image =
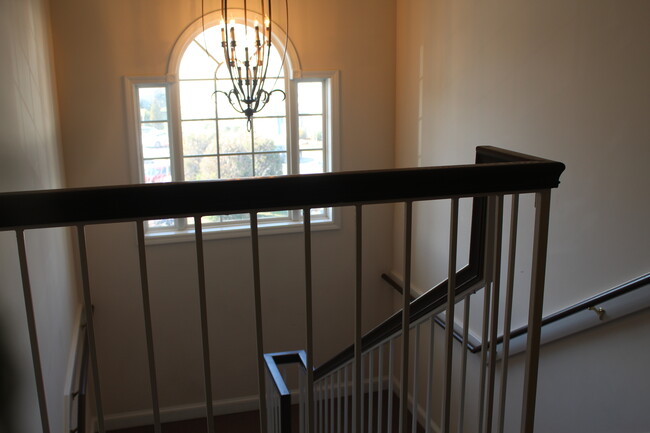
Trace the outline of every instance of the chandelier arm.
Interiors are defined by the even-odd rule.
[[[236,89],[231,89],[229,93],[231,96],[229,96],[229,101],[236,111],[245,115],[247,108],[244,108],[244,104],[249,105],[245,103],[245,99],[243,102],[239,94]],[[234,103],[233,103],[231,98],[232,94],[236,95],[235,96],[235,99],[239,108],[235,107]]]
[[[242,114],[245,112],[239,108],[238,107],[232,100],[230,93],[234,92],[231,89],[230,92],[220,91],[222,90],[216,90],[213,94],[219,93],[223,94],[228,98],[229,102],[234,110],[239,113]]]

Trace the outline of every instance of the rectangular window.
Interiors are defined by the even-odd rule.
[[[335,128],[336,96],[332,90],[337,87],[337,74],[310,74],[290,81],[280,77],[278,81],[287,92],[285,101],[278,93],[272,96],[272,101],[261,112],[256,114],[249,129],[243,116],[234,111],[223,94],[215,93],[215,89],[227,85],[219,76],[212,79],[186,79],[170,85],[165,79],[128,79],[133,110],[134,130],[137,152],[138,182],[146,183],[213,180],[280,175],[322,173],[332,171],[336,153]],[[148,221],[146,233],[149,241],[168,242],[193,237],[193,220],[189,218]],[[249,229],[248,214],[204,216],[203,220],[205,237],[233,237]],[[261,233],[302,230],[301,210],[285,210],[259,213]],[[332,208],[320,208],[311,211],[314,228],[336,227]]]

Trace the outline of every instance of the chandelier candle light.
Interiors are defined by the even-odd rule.
[[[263,28],[256,18],[252,29],[248,20],[249,11],[247,1],[244,0],[243,25],[237,25],[232,10],[228,10],[228,0],[221,0],[221,20],[220,24],[221,44],[232,87],[228,92],[217,91],[226,95],[233,108],[238,112],[246,116],[249,131],[251,127],[253,115],[262,110],[269,101],[272,94],[278,92],[286,99],[286,93],[278,88],[267,92],[265,87],[272,51],[272,0],[259,0]],[[277,77],[281,75],[286,55],[286,43],[284,50]],[[285,7],[288,27],[288,0],[285,0]]]

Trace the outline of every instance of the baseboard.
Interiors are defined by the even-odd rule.
[[[153,425],[153,410],[143,410],[141,411],[134,411],[105,416],[105,426],[107,430],[122,429],[149,425]],[[206,413],[205,403],[196,403],[166,407],[160,409],[161,422],[165,423],[195,419],[205,417]],[[258,410],[259,404],[257,395],[219,400],[213,402],[214,416]],[[96,421],[92,424],[96,425]]]
[[[106,430],[124,429],[128,428],[151,425],[153,424],[153,410],[144,410],[140,411],[133,411],[105,416],[105,424]],[[213,411],[215,416],[259,410],[259,403],[257,395],[252,395],[236,398],[219,400],[213,402]],[[190,404],[173,406],[160,409],[161,422],[165,423],[195,419],[205,417],[206,415],[205,403]],[[292,404],[297,404],[299,401],[299,394],[298,390],[291,390]],[[387,389],[388,379],[388,375],[383,378],[384,385],[384,389]],[[338,391],[336,384],[331,388]],[[352,387],[352,382],[348,381],[348,386]],[[378,386],[378,381],[374,380],[375,386]],[[92,425],[97,426],[96,419]],[[370,381],[366,379],[366,387]],[[424,418],[424,410],[421,417]],[[341,388],[345,385],[341,383]]]
[[[426,408],[422,406],[422,404],[418,402],[417,409],[417,423],[423,426],[426,424]],[[400,382],[398,378],[393,378],[393,391],[395,395],[399,398],[401,394],[401,389]],[[441,429],[439,425],[432,419],[429,421],[431,430],[436,433],[441,433]],[[413,397],[411,393],[408,393],[408,405],[411,409],[413,406]]]

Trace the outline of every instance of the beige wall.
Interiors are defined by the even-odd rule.
[[[165,74],[169,55],[179,34],[200,15],[200,2],[111,0],[95,2],[60,0],[52,3],[52,16],[64,152],[68,177],[71,187],[130,183],[122,77]],[[305,71],[340,70],[341,169],[346,170],[393,167],[394,107],[394,2],[301,0],[290,2],[290,35]],[[125,224],[88,229],[92,292],[96,318],[104,403],[108,415],[150,408],[134,227]],[[154,329],[162,406],[171,407],[202,402],[203,397],[195,252],[191,243],[148,246]],[[205,242],[214,394],[216,400],[251,397],[256,391],[250,241],[245,238]],[[345,209],[341,229],[313,234],[315,261],[315,362],[321,363],[352,340],[352,301],[354,252],[352,211]],[[265,345],[266,352],[304,348],[304,312],[302,240],[301,234],[268,236],[261,238]],[[391,312],[391,293],[378,276],[390,267],[392,214],[389,207],[377,207],[366,212],[366,327],[371,327]],[[219,2],[206,2],[207,11]]]
[[[400,0],[397,7],[396,166],[431,165],[472,162],[476,145],[493,145],[558,160],[568,165],[558,190],[553,191],[545,308],[545,315],[648,272],[650,260],[650,205],[648,201],[650,143],[650,58],[645,54],[650,43],[650,4],[645,1],[594,1],[568,0],[538,2],[499,0],[491,2]],[[639,314],[543,347],[538,398],[536,432],[609,431],[639,431],[648,425],[647,417],[635,402],[644,401],[648,385],[644,366],[650,354],[640,330],[648,327],[648,314]],[[414,265],[414,283],[425,290],[444,278],[446,267],[448,204],[441,209],[421,206],[416,211],[414,254]],[[521,357],[515,357],[511,383],[516,397],[520,392]],[[393,267],[399,274],[402,265],[397,247]],[[470,371],[476,372],[479,358],[470,355]],[[512,432],[518,428],[518,417],[508,418]],[[522,312],[525,305],[525,295],[514,298]],[[397,227],[395,245],[401,245],[401,229]],[[524,246],[530,230],[519,233]],[[509,410],[515,410],[518,404],[513,400]]]
[[[59,155],[57,123],[54,101],[53,78],[50,62],[50,40],[47,5],[43,0],[1,0],[0,6],[0,111],[0,192],[55,188],[64,185]],[[68,234],[62,230],[39,230],[26,232],[26,241],[35,311],[51,428],[52,432],[64,432],[64,384],[78,305],[74,277],[70,270]],[[41,431],[40,422],[19,268],[15,236],[12,232],[2,232],[0,236],[0,359],[2,366],[2,392],[12,392],[8,399],[4,393],[0,399],[1,413],[11,415],[14,425],[0,424],[0,431]]]
[[[650,180],[645,164],[650,158],[650,122],[650,89],[647,84],[650,59],[642,54],[650,39],[650,31],[646,23],[650,13],[647,1],[556,1],[537,3],[501,0],[490,3],[406,0],[398,2],[396,164],[402,166],[472,162],[476,145],[494,145],[562,161],[567,165],[560,188],[553,193],[546,310],[551,312],[647,272],[650,254],[646,246],[650,243],[650,205],[644,200]],[[436,282],[436,276],[420,271],[418,283],[427,288]],[[424,248],[436,249],[433,237]]]

